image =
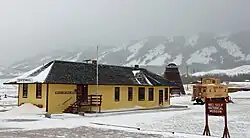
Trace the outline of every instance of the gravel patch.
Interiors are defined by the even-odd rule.
[[[2,121],[7,122],[27,122],[40,121],[37,119],[5,119]]]
[[[95,128],[87,127],[79,127],[77,128],[68,129],[66,128],[46,129],[37,130],[23,131],[0,132],[0,137],[3,138],[143,138],[163,138],[163,136],[161,135],[150,134],[146,134],[131,132],[122,131],[118,130],[104,129]]]

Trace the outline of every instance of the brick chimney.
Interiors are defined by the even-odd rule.
[[[92,64],[97,64],[97,60],[92,60]]]

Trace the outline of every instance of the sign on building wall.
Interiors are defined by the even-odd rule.
[[[21,78],[17,79],[17,82],[20,83],[29,83],[33,82],[33,80],[28,78]]]
[[[222,138],[230,138],[227,122],[227,98],[218,99],[214,98],[206,98],[205,101],[205,128],[203,134],[203,135],[210,136],[211,136],[209,128],[208,120],[208,116],[223,116],[224,118],[224,130]]]
[[[56,91],[55,94],[76,94],[76,92],[74,91]]]

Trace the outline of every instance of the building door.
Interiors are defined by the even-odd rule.
[[[163,90],[159,90],[159,105],[163,105]]]
[[[88,102],[88,85],[82,85],[82,94],[83,102],[86,103]]]
[[[82,90],[82,85],[77,85],[76,96],[77,94],[77,99],[80,103],[83,99]]]

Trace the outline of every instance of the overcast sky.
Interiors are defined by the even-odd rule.
[[[0,59],[0,63],[4,65],[18,59],[21,59],[35,54],[53,49],[69,47],[76,47],[100,44],[109,44],[114,45],[128,42],[130,40],[139,39],[147,36],[160,35],[164,36],[175,35],[188,35],[200,32],[231,32],[243,30],[250,28],[250,0],[0,0],[0,46],[1,50]]]

